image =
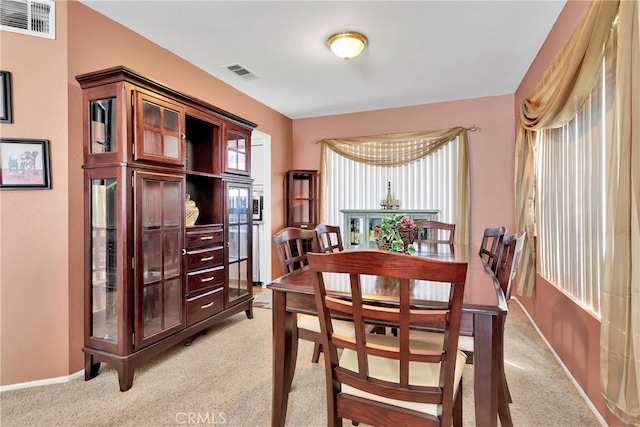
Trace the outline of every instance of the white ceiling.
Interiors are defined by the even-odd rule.
[[[383,109],[514,93],[564,6],[566,0],[454,1],[450,0],[396,1],[201,1],[79,0],[84,4],[172,52],[244,93],[292,119]],[[336,57],[327,47],[326,40],[332,33],[349,30],[360,31],[368,37],[369,45],[361,55],[348,61]],[[258,75],[257,79],[245,80],[224,67],[238,63]]]

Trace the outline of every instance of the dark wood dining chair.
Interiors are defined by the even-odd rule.
[[[417,221],[414,221],[417,229],[417,243],[437,244],[444,244],[453,245],[455,234],[455,224],[448,223],[430,220],[421,220]]]
[[[496,273],[496,277],[503,291],[507,303],[510,301],[521,252],[524,242],[525,232],[523,231],[515,234],[504,236],[499,251],[498,268]],[[500,338],[497,353],[501,355],[498,359],[500,378],[499,388],[502,394],[508,402],[512,401],[509,390],[504,369],[504,330],[506,319],[506,314],[499,319],[500,324],[499,329]],[[443,333],[443,329],[428,331],[412,331],[410,336],[414,339],[432,343],[440,343],[444,340]],[[466,335],[459,335],[459,349],[468,355],[467,363],[473,364],[474,348],[474,338]],[[505,400],[501,397],[499,401],[499,414],[502,425],[512,425],[511,416],[508,406],[504,405]]]
[[[496,275],[508,303],[511,299],[512,293],[512,289],[514,285],[518,266],[526,235],[526,231],[521,231],[517,233],[505,236],[503,239]]]
[[[525,243],[526,231],[521,231],[517,233],[505,236],[503,239],[500,257],[496,276],[503,292],[507,303],[511,301],[513,287],[515,283],[520,257]],[[511,395],[509,390],[504,367],[504,333],[507,315],[504,315],[499,318],[500,324],[500,330],[501,338],[499,342],[500,348],[498,350],[503,356],[499,358],[499,365],[500,381],[499,385],[501,395],[505,397],[510,404],[512,401]],[[510,413],[508,406],[499,405],[499,415],[502,425],[512,425]],[[505,400],[500,399],[501,403]]]
[[[462,425],[462,377],[466,356],[457,349],[467,268],[467,263],[444,262],[397,253],[378,251],[346,251],[341,253],[309,254],[309,269],[313,272],[315,300],[321,326],[326,371],[328,426],[343,426],[342,418],[350,419],[353,424],[363,423],[374,426],[418,425],[425,426]],[[371,286],[372,276],[386,281],[395,279],[397,292],[392,298],[398,303],[383,306],[368,304],[363,300],[363,286]],[[414,300],[412,292],[415,280],[425,280],[419,286],[447,287],[441,306],[420,307],[410,305]],[[447,333],[438,345],[408,339],[410,328],[444,325]],[[339,273],[350,286],[351,299],[331,296],[325,286],[325,281],[336,280],[333,273]],[[343,336],[335,329],[335,320],[329,313],[354,318],[355,336]],[[366,326],[371,323],[393,325],[398,331],[398,336],[366,333]],[[332,273],[330,277],[324,277],[325,273]]]
[[[316,226],[315,230],[317,235],[320,252],[324,253],[331,252],[339,252],[343,251],[343,244],[340,227],[323,223]]]
[[[319,248],[316,234],[314,230],[305,229],[293,227],[287,227],[277,232],[273,237],[277,255],[281,266],[282,274],[288,274],[308,264],[307,257],[307,253],[313,251],[318,252]]]
[[[282,274],[288,274],[309,264],[307,256],[309,252],[319,252],[320,248],[316,231],[312,229],[305,229],[293,227],[288,227],[281,230],[273,236],[273,238],[281,268]],[[294,331],[298,339],[314,342],[314,348],[312,356],[312,362],[317,364],[322,350],[320,336],[320,327],[318,317],[314,315],[298,313],[295,318],[296,324]],[[352,322],[344,321],[337,324],[344,333],[353,333],[353,327]]]
[[[498,227],[496,228],[485,228],[483,235],[483,239],[480,247],[479,254],[486,265],[496,274],[498,265],[499,257],[503,239],[506,232],[506,227]]]

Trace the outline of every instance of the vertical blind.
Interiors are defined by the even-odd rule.
[[[399,214],[404,209],[435,209],[440,211],[438,218],[441,221],[454,223],[456,215],[458,139],[456,138],[431,155],[410,164],[402,166],[388,167],[368,165],[350,160],[330,150],[327,150],[327,170],[326,174],[327,196],[326,204],[327,214],[326,222],[332,224],[343,224],[341,209],[381,209],[380,203],[386,196],[388,183],[391,183],[392,197],[400,201]],[[397,156],[403,156],[400,151]]]
[[[600,289],[602,285],[605,248],[606,200],[606,182],[609,171],[609,152],[612,124],[612,109],[615,73],[605,57],[600,73],[600,77],[588,100],[573,120],[561,128],[545,130],[537,133],[538,140],[536,158],[538,198],[536,210],[539,256],[539,272],[546,279],[570,295],[584,306],[599,315],[600,311]]]

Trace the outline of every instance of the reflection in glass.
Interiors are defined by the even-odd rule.
[[[227,167],[231,169],[240,170],[246,170],[247,168],[246,162],[247,144],[246,137],[231,131],[227,131],[227,143],[226,147],[227,155]]]
[[[150,103],[145,101],[143,104],[143,112],[142,114],[144,126],[152,127],[158,129],[160,128],[160,123],[161,111],[159,106]]]
[[[175,136],[171,135],[164,135],[164,151],[162,154],[167,157],[179,158],[179,138]]]
[[[141,315],[144,326],[143,338],[148,338],[182,323],[184,298],[182,294],[182,211],[184,204],[182,185],[181,181],[153,177],[142,178],[140,201],[142,221],[141,237],[142,243],[142,272],[143,298]]]
[[[247,285],[248,287],[248,260],[244,260],[229,265],[229,296],[231,300],[248,294]]]
[[[144,180],[143,183],[144,186],[143,191],[145,196],[142,201],[143,205],[142,210],[142,220],[143,228],[148,229],[156,229],[160,227],[162,223],[162,185],[160,181],[154,180]]]
[[[179,244],[180,241],[178,231],[170,232],[165,233],[164,240],[164,275],[165,279],[173,277],[179,276],[180,272],[180,264],[181,260]]]
[[[181,185],[177,182],[164,182],[162,209],[163,215],[163,223],[164,227],[179,227],[181,223],[182,207],[184,204],[184,197],[182,194]]]
[[[164,111],[164,129],[175,133],[179,133],[179,116],[178,112],[166,109]]]
[[[169,281],[165,281],[164,286],[164,320],[164,328],[166,329],[181,323],[183,299],[181,292],[181,279],[178,277]]]
[[[99,153],[112,152],[117,151],[117,134],[115,130],[116,124],[116,98],[108,98],[106,99],[90,101],[90,153],[94,154]]]
[[[250,187],[246,186],[238,186],[230,185],[227,191],[229,212],[228,241],[228,258],[229,262],[228,267],[229,299],[231,300],[248,295],[251,282],[249,280],[249,247],[250,243],[249,228],[250,214],[249,210],[250,202]]]
[[[91,301],[92,311],[91,336],[116,343],[118,341],[117,328],[118,317],[117,308],[117,226],[116,210],[117,184],[116,179],[98,179],[90,181],[91,189],[91,266],[92,270],[91,279]]]
[[[156,282],[162,278],[162,256],[161,233],[144,233],[143,238],[143,280],[145,284]]]
[[[239,256],[239,245],[240,247],[239,241],[240,237],[239,232],[239,227],[236,225],[229,225],[229,260],[234,261],[238,260]]]
[[[143,132],[143,152],[146,153],[156,155],[162,155],[162,134],[158,132],[146,129]]]
[[[144,287],[143,300],[142,308],[143,312],[144,328],[143,336],[148,337],[161,331],[162,327],[162,321],[161,317],[162,311],[162,306],[160,297],[161,295],[161,283]]]

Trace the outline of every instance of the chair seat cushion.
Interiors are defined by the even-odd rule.
[[[297,314],[297,328],[308,330],[315,332],[320,333],[320,322],[318,317],[314,315],[301,314]],[[349,337],[354,336],[354,327],[353,322],[350,321],[333,319],[332,321],[334,332],[340,335]],[[373,327],[367,327],[367,332],[370,332]]]
[[[444,340],[444,334],[439,332],[417,331],[410,331],[410,338],[421,341],[437,344],[442,347]],[[470,352],[474,352],[474,338],[470,336],[466,336],[460,335],[458,342],[458,349],[461,351]]]
[[[440,405],[402,401],[378,396],[343,384],[342,393],[360,397],[437,416],[440,416]],[[410,362],[409,382],[413,385],[430,386],[438,386],[440,382],[440,363]],[[373,356],[368,356],[370,376],[378,379],[395,382],[399,381],[399,361]],[[358,371],[357,353],[352,350],[344,349],[340,358],[339,365],[353,371]],[[376,344],[394,347],[398,347],[398,338],[393,336],[373,334],[367,334],[367,341]],[[456,360],[454,397],[458,389],[466,361],[466,355],[459,350]],[[442,350],[442,344],[423,341],[417,341],[411,340],[411,349],[434,350]]]

